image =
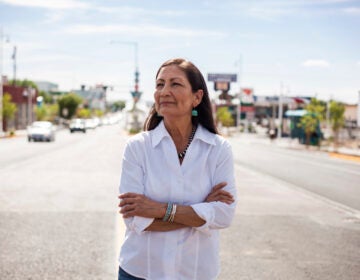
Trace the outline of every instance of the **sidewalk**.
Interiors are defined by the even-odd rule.
[[[316,146],[307,146],[299,143],[298,139],[292,139],[288,137],[283,137],[279,139],[278,138],[274,139],[270,139],[267,134],[251,133],[243,133],[231,131],[229,137],[241,137],[243,140],[250,141],[253,143],[260,143],[266,145],[275,145],[280,148],[301,150],[305,151],[322,152],[327,153],[333,157],[339,157],[345,159],[352,160],[360,162],[360,149],[352,149],[344,147],[338,147],[335,151],[334,147],[326,146],[321,146],[320,148]],[[226,132],[224,135],[226,136]]]
[[[0,133],[0,139],[10,138],[15,137],[25,137],[27,133],[27,130],[16,130],[14,133],[14,135],[10,135],[10,132],[3,132],[3,134]]]

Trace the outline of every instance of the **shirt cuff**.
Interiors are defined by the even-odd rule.
[[[195,227],[195,229],[205,234],[210,236],[211,234],[209,226],[213,222],[215,215],[213,207],[209,204],[211,203],[201,203],[192,205],[191,206],[198,216],[204,220],[205,220],[205,224],[199,227]]]
[[[132,230],[136,232],[137,234],[141,234],[145,229],[153,223],[154,219],[152,218],[147,218],[136,216],[132,218],[131,217],[132,221],[128,224],[130,230]]]

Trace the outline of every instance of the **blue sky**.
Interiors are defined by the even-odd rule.
[[[137,42],[140,77],[140,90],[144,92],[143,99],[152,99],[155,74],[160,64],[169,58],[183,57],[194,62],[207,78],[207,73],[237,73],[240,77],[240,83],[231,83],[231,93],[238,91],[240,86],[253,88],[256,95],[278,95],[282,89],[283,93],[290,96],[314,96],[326,100],[330,98],[351,103],[357,102],[360,89],[360,1],[346,0],[272,0],[263,1],[209,0],[160,1],[134,0],[92,0],[88,1],[72,0],[53,1],[41,0],[0,0],[0,26],[11,41],[3,43],[3,73],[12,78],[12,46],[17,45],[17,77],[22,79],[43,80],[56,83],[64,90],[103,83],[115,87],[108,97],[128,99],[134,83],[135,46],[124,42]],[[210,81],[208,85],[212,96],[217,96]]]

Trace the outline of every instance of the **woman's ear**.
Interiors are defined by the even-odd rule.
[[[201,102],[203,97],[203,93],[204,94],[202,89],[197,90],[194,94],[194,96],[193,107],[194,107],[198,106]]]

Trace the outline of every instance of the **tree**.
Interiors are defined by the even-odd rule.
[[[99,109],[95,109],[94,112],[95,116],[98,117],[99,117],[99,118],[104,116],[104,112],[103,111]]]
[[[50,96],[52,95],[44,91],[39,91],[38,94],[38,96],[42,96],[43,98],[43,103],[47,104],[51,104],[54,103],[54,99],[53,96]]]
[[[40,106],[42,107],[36,107],[35,111],[36,115],[36,119],[39,121],[42,121],[46,119],[47,113],[45,106]]]
[[[59,116],[59,108],[58,104],[44,104],[40,107],[37,107],[35,110],[37,120],[42,121],[46,121],[55,122],[57,117]]]
[[[344,114],[345,110],[345,106],[344,105],[340,103],[335,101],[331,101],[329,110],[330,114],[330,120],[331,126],[334,136],[334,142],[336,147],[339,141],[339,133],[340,129],[344,126],[345,120]]]
[[[77,111],[77,116],[80,118],[90,118],[91,116],[91,112],[90,110],[85,108],[81,108],[81,109]]]
[[[115,112],[120,110],[120,111],[124,109],[126,105],[126,102],[124,101],[117,101],[113,103],[112,106],[112,111],[114,111]]]
[[[71,119],[75,114],[78,107],[82,102],[82,98],[77,95],[73,93],[70,93],[63,96],[59,99],[58,98],[59,111],[59,115],[64,118],[69,119]]]
[[[36,83],[30,80],[25,79],[23,80],[16,80],[15,83],[16,86],[20,86],[25,88],[29,88],[30,87],[36,89],[37,92],[39,92],[38,85],[37,87]],[[14,80],[9,80],[9,84],[14,84]]]
[[[318,127],[320,123],[324,118],[325,114],[325,103],[315,98],[312,98],[310,103],[304,109],[308,112],[303,116],[301,117],[300,121],[299,126],[303,128],[305,133],[306,138],[305,142],[306,146],[310,145],[310,141],[311,135],[316,133],[318,129]],[[318,144],[320,147],[320,141],[321,137],[322,136],[318,135]]]
[[[10,94],[9,93],[5,93],[3,96],[2,103],[3,101],[3,107],[2,118],[5,122],[5,126],[6,128],[7,121],[14,118],[17,108],[15,103],[11,102],[12,98]]]
[[[219,107],[216,113],[217,118],[224,127],[229,127],[233,125],[234,123],[234,121],[230,112],[228,108],[226,107]]]

